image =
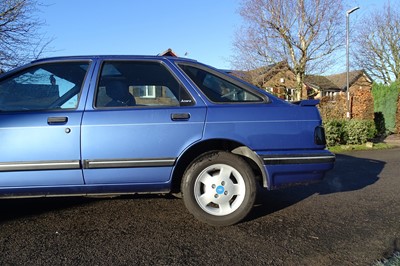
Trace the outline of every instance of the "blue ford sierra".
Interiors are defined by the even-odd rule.
[[[287,185],[319,180],[333,167],[335,156],[325,148],[325,135],[315,100],[305,100],[294,104],[288,103],[219,70],[189,59],[157,56],[81,56],[42,59],[0,75],[0,197],[73,196],[123,194],[147,192],[168,193],[180,193],[188,210],[198,219],[212,225],[230,225],[240,221],[250,212],[255,200],[257,185],[272,190]]]

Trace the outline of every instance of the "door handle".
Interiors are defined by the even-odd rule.
[[[49,125],[66,124],[68,121],[68,117],[48,117],[47,122]]]
[[[190,119],[190,114],[188,113],[174,113],[176,114],[171,114],[171,120],[176,121],[186,121]]]

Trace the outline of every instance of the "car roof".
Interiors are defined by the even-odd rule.
[[[161,60],[180,61],[197,62],[197,60],[179,57],[169,56],[164,56],[144,55],[81,55],[77,56],[67,56],[49,57],[35,60],[30,63],[36,63],[50,61],[84,60],[99,60],[97,59],[104,60]]]

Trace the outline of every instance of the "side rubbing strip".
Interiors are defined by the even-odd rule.
[[[132,159],[110,160],[84,160],[84,168],[89,169],[112,168],[124,168],[147,167],[154,167],[173,166],[175,163],[175,158],[162,158],[158,159]]]
[[[289,156],[269,157],[263,157],[264,164],[267,165],[272,165],[293,164],[304,164],[323,163],[331,163],[335,161],[335,157],[334,155],[310,156],[299,156],[287,155]]]
[[[0,163],[0,172],[13,171],[22,171],[55,170],[61,170],[76,169],[80,169],[80,161],[40,161],[36,162],[16,162],[4,163]]]

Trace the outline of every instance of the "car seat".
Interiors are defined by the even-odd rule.
[[[106,107],[130,106],[134,106],[136,103],[134,96],[129,92],[129,88],[125,82],[118,80],[114,80],[109,82],[106,84],[106,92],[107,96],[111,98],[111,101],[106,104]]]

